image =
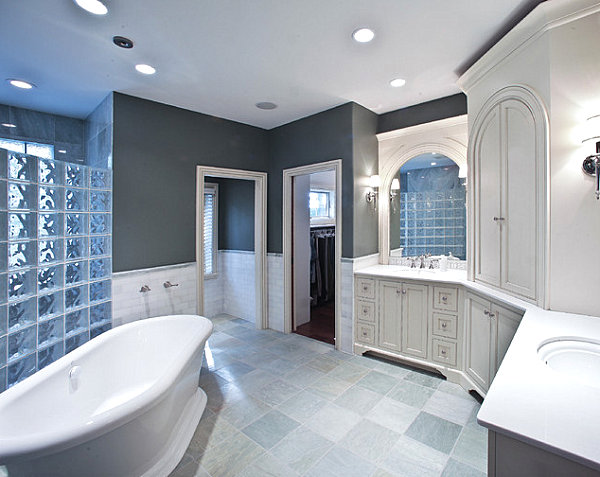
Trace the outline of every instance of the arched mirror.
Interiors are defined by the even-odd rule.
[[[450,254],[462,260],[466,260],[466,170],[444,155],[432,153],[418,155],[403,163],[395,175],[391,185],[390,198],[390,257],[412,257],[429,254],[437,256]]]

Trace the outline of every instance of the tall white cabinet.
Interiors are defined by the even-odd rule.
[[[472,134],[472,174],[473,222],[472,234],[474,279],[533,302],[543,302],[544,245],[542,239],[545,222],[543,212],[544,206],[545,123],[543,117],[539,117],[534,98],[519,88],[508,88],[491,97],[475,122]]]

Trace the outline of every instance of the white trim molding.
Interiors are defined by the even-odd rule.
[[[329,161],[283,170],[283,248],[284,270],[284,332],[289,334],[292,330],[292,198],[292,177],[334,170],[336,187],[335,194],[335,225],[336,229],[335,238],[335,348],[340,349],[342,345],[341,330],[341,282],[342,278],[341,271],[342,227],[342,159]]]
[[[267,200],[267,173],[243,170],[204,166],[197,166],[196,203],[196,252],[197,274],[197,306],[198,314],[203,315],[204,284],[202,243],[203,231],[203,208],[204,182],[205,177],[237,179],[254,181],[255,187],[254,233],[255,255],[256,327],[260,329],[268,328],[267,305],[266,228]]]
[[[379,142],[379,173],[382,183],[379,194],[381,199],[378,204],[379,216],[379,237],[380,263],[388,265],[390,252],[389,223],[390,205],[388,200],[382,200],[389,197],[392,180],[402,165],[414,157],[426,153],[434,152],[442,154],[451,159],[460,167],[467,167],[467,144],[468,134],[467,115],[458,116],[376,135]]]

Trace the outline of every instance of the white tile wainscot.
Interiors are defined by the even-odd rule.
[[[268,253],[267,258],[268,298],[268,328],[284,333],[284,266],[283,255],[280,253]]]
[[[134,321],[158,316],[178,314],[196,314],[196,262],[188,263],[122,272],[113,273],[112,291],[113,297],[113,326],[117,326]],[[166,289],[163,284],[167,281],[179,285]],[[151,290],[147,292],[140,292],[142,285],[148,285]]]
[[[255,309],[256,298],[255,289],[255,253],[250,251],[228,250],[219,250],[219,267],[218,272],[221,276],[223,291],[223,311],[221,312],[255,323]]]

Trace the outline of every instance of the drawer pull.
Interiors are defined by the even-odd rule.
[[[368,314],[368,308],[364,307],[363,308],[363,314],[366,315]]]
[[[445,349],[441,349],[440,353],[442,353],[440,354],[444,356],[446,355],[446,351]]]
[[[362,332],[363,337],[366,337],[368,333],[366,332],[368,331],[364,330]]]
[[[490,315],[490,312],[488,310],[484,310],[484,315]]]
[[[447,323],[446,322],[442,322],[441,325],[442,328],[446,328],[447,327]]]
[[[448,297],[444,295],[445,296],[441,296],[443,297],[441,298],[443,302],[447,302]]]

